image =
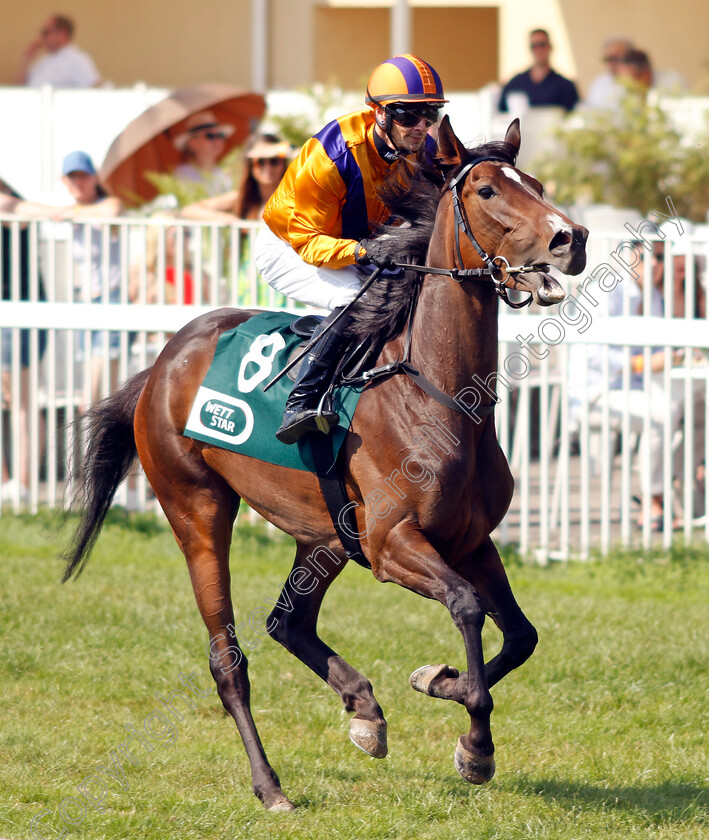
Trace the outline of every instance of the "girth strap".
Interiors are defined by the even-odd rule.
[[[357,524],[336,459],[333,452],[331,436],[311,431],[307,438],[313,458],[321,491],[336,532],[348,558],[353,560],[365,569],[371,569],[371,565],[364,554],[358,537]]]

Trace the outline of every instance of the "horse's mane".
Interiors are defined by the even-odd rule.
[[[464,159],[454,167],[446,166],[420,154],[416,165],[397,169],[386,181],[378,196],[392,213],[386,225],[380,226],[377,233],[383,249],[397,263],[424,265],[433,230],[438,206],[446,183],[473,158],[489,156],[501,158],[514,166],[518,149],[503,141],[492,141],[468,150]],[[397,276],[385,275],[377,279],[363,297],[353,305],[351,310],[353,317],[347,332],[351,337],[369,348],[368,359],[378,356],[384,345],[403,331],[410,307],[415,305],[424,275],[420,272],[406,271]]]

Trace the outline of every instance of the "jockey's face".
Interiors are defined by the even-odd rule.
[[[428,129],[433,122],[429,111],[426,116],[422,115],[412,125],[404,125],[397,122],[395,118],[391,118],[391,127],[387,136],[381,125],[387,120],[387,113],[383,107],[377,107],[376,112],[377,121],[375,129],[378,133],[390,146],[394,146],[406,154],[418,152],[426,137]],[[410,123],[411,119],[406,120]]]
[[[423,143],[427,134],[428,127],[425,120],[422,117],[414,127],[405,127],[393,122],[390,133],[394,144],[400,149],[408,153],[413,153],[418,151]]]

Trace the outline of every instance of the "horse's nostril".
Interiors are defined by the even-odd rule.
[[[588,229],[580,226],[574,230],[573,239],[575,243],[580,244],[585,244],[587,240],[589,233]]]
[[[549,249],[552,253],[560,249],[568,248],[572,241],[572,237],[567,231],[559,230],[554,236],[549,244]]]

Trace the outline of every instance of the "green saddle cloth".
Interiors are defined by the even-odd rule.
[[[285,403],[294,383],[286,375],[264,394],[263,388],[286,364],[294,349],[304,340],[289,330],[295,316],[286,312],[264,312],[251,318],[234,329],[223,333],[218,340],[213,360],[194,401],[184,432],[186,436],[273,464],[311,472],[315,471],[307,438],[294,445],[284,445],[276,439],[275,433],[282,421]],[[335,458],[347,434],[361,391],[350,388],[339,388],[335,390],[334,408],[340,417],[340,424],[330,433]]]

